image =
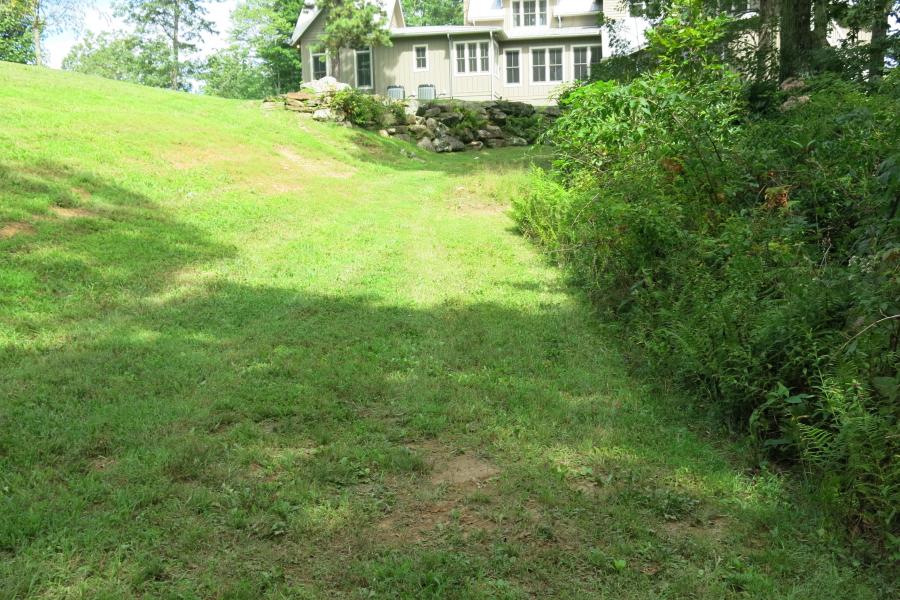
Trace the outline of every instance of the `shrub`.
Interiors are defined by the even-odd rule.
[[[363,93],[355,89],[345,89],[335,93],[330,103],[332,109],[342,112],[352,124],[369,129],[387,126],[405,117],[402,105],[375,95]]]
[[[571,273],[609,317],[618,319],[656,373],[663,373],[697,396],[699,405],[732,426],[756,435],[767,460],[797,461],[819,481],[822,498],[896,557],[900,546],[896,507],[900,505],[900,409],[897,402],[900,377],[900,239],[897,203],[900,192],[900,98],[896,73],[889,74],[878,91],[830,78],[813,79],[802,93],[811,99],[782,113],[752,114],[743,103],[744,87],[735,75],[713,60],[689,60],[717,35],[700,29],[666,46],[670,56],[684,57],[692,69],[664,68],[622,84],[598,81],[570,91],[561,100],[566,109],[548,135],[558,151],[552,171],[536,173],[534,187],[516,202],[515,215],[522,231],[536,239]]]

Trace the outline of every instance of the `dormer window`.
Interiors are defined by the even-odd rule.
[[[538,25],[547,26],[547,0],[518,0],[511,3],[513,22],[513,27],[533,27]]]

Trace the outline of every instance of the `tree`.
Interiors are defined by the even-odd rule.
[[[0,5],[0,61],[24,63],[35,63],[35,49],[31,30],[32,22],[23,3],[5,2]]]
[[[117,13],[135,26],[138,34],[145,38],[153,39],[161,36],[167,40],[170,50],[170,77],[169,86],[174,90],[180,89],[183,84],[184,69],[189,65],[182,60],[183,53],[196,51],[196,42],[202,40],[204,34],[215,33],[212,22],[206,18],[207,11],[200,0],[123,0],[117,8]]]
[[[42,45],[42,39],[46,34],[60,31],[77,26],[83,18],[84,9],[91,4],[93,0],[4,0],[28,16],[32,42],[35,64],[42,65],[44,59]]]
[[[411,0],[404,3],[404,12],[408,26],[443,25],[463,25],[463,0]]]
[[[247,49],[250,58],[258,64],[267,79],[271,93],[282,93],[294,88],[301,79],[301,62],[299,52],[288,43],[299,13],[306,0],[246,0],[236,6],[232,14],[232,28],[230,36],[233,44]]]
[[[168,87],[171,68],[169,50],[165,40],[142,38],[136,35],[119,32],[105,32],[96,36],[89,31],[82,41],[75,45],[63,61],[62,68],[66,70],[88,74],[155,87]]]
[[[271,76],[266,66],[253,58],[248,48],[238,45],[232,45],[215,53],[208,59],[202,75],[205,82],[205,92],[211,95],[229,98],[252,99],[259,99],[273,93]]]
[[[328,16],[319,43],[320,48],[326,50],[333,58],[336,72],[340,73],[340,50],[347,48],[361,48],[371,46],[391,46],[392,44],[387,27],[387,18],[381,7],[370,0],[316,0],[317,6]]]

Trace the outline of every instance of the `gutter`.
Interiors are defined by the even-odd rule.
[[[494,98],[494,77],[495,71],[494,64],[494,46],[493,31],[489,32],[490,38],[490,46],[489,65],[490,71],[489,75],[490,87],[490,97],[492,101]]]
[[[449,96],[452,100],[453,96],[453,65],[455,58],[452,49],[451,35],[448,31],[447,35],[448,45],[448,52],[449,90]]]

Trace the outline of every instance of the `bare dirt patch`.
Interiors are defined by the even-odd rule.
[[[670,536],[676,538],[693,537],[699,539],[703,539],[713,543],[720,543],[725,537],[727,533],[728,527],[727,519],[722,516],[714,516],[707,519],[688,521],[670,521],[663,524],[662,529]]]
[[[492,215],[501,214],[506,211],[507,206],[499,202],[486,201],[483,192],[475,186],[457,186],[451,194],[450,201],[451,208],[462,214],[471,215]]]
[[[89,210],[82,208],[77,208],[56,206],[52,206],[48,209],[55,215],[63,219],[82,218],[95,216],[95,213]]]
[[[420,543],[439,535],[446,527],[458,527],[466,537],[482,531],[489,531],[496,528],[496,524],[484,514],[484,506],[490,504],[498,492],[493,484],[500,471],[497,467],[471,453],[455,454],[452,449],[437,443],[425,443],[412,448],[423,454],[426,462],[431,468],[431,474],[425,484],[418,480],[396,491],[397,502],[393,511],[375,526],[377,537],[386,543]],[[477,492],[480,502],[468,502],[470,495]]]
[[[7,239],[17,235],[30,235],[35,233],[35,228],[31,225],[25,223],[13,222],[0,227],[0,239]]]
[[[303,171],[308,171],[318,176],[337,178],[347,178],[351,177],[356,173],[355,169],[349,167],[345,164],[337,161],[305,156],[288,147],[282,146],[275,149],[282,158],[281,165],[282,169],[286,171],[296,171],[299,169]]]

